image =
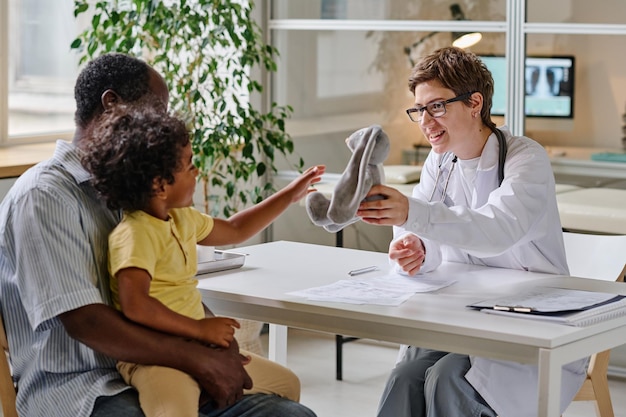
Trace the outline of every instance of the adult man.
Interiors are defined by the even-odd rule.
[[[209,416],[237,416],[246,413],[261,416],[314,416],[312,412],[299,404],[273,395],[258,394],[243,397],[243,390],[252,387],[252,380],[244,368],[245,358],[240,355],[236,342],[228,349],[213,349],[192,341],[153,331],[128,321],[109,305],[107,270],[107,238],[110,231],[119,221],[120,213],[107,209],[90,184],[89,175],[80,162],[80,149],[86,141],[86,132],[96,124],[105,109],[128,102],[167,107],[168,91],[162,76],[142,61],[122,54],[107,54],[89,63],[78,77],[75,89],[76,105],[76,130],[72,145],[59,140],[53,157],[28,170],[15,184],[0,206],[0,302],[10,345],[14,376],[18,383],[17,408],[21,416],[143,416],[135,392],[123,383],[115,368],[115,360],[172,367],[184,371],[198,380],[208,398],[199,412]]]

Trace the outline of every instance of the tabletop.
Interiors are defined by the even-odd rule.
[[[446,263],[437,270],[428,274],[428,278],[455,279],[457,283],[433,293],[418,293],[399,306],[361,305],[310,301],[287,293],[312,287],[329,284],[342,279],[350,279],[347,271],[373,265],[379,266],[379,270],[367,274],[368,278],[389,273],[387,254],[351,249],[283,241],[257,245],[239,249],[247,254],[245,264],[242,268],[221,273],[201,276],[198,287],[202,290],[210,307],[220,313],[219,303],[240,300],[250,310],[263,310],[264,317],[246,317],[300,328],[304,316],[316,317],[307,327],[335,333],[341,325],[348,327],[355,324],[354,320],[386,325],[388,330],[374,329],[370,326],[341,329],[346,334],[403,343],[419,342],[426,347],[441,348],[433,338],[424,338],[418,330],[432,330],[441,334],[458,335],[498,344],[509,344],[532,349],[558,347],[603,331],[602,325],[579,328],[543,322],[530,325],[528,320],[493,316],[469,309],[467,305],[486,298],[510,294],[537,285],[626,293],[626,287],[621,284],[513,270],[455,263]],[[475,346],[468,353],[484,353],[482,348]],[[245,314],[245,311],[229,311],[228,314]],[[531,354],[530,362],[536,362],[535,354]],[[513,356],[497,354],[509,359]],[[406,332],[410,327],[416,332]]]
[[[310,301],[287,293],[348,279],[348,271],[375,265],[379,270],[366,274],[371,277],[388,274],[390,269],[386,254],[352,249],[293,242],[280,241],[239,248],[246,256],[245,265],[240,269],[199,276],[198,286],[205,302],[216,314],[262,321],[282,326],[296,327],[419,346],[433,349],[539,365],[538,417],[558,416],[562,365],[592,354],[626,343],[626,315],[584,327],[578,327],[527,319],[492,315],[469,309],[466,305],[491,297],[508,295],[536,286],[558,287],[626,294],[626,286],[620,283],[447,262],[426,276],[431,279],[456,280],[455,284],[431,293],[417,293],[399,306],[363,305]]]

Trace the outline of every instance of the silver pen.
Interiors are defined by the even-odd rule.
[[[376,266],[371,266],[367,267],[354,270],[348,272],[349,275],[352,276],[358,275],[378,270],[378,267]]]

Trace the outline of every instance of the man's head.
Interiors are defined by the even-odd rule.
[[[129,103],[145,100],[157,105],[167,106],[168,96],[167,87],[162,77],[152,68],[141,60],[127,55],[116,53],[103,55],[89,62],[78,76],[75,87],[75,95],[76,105],[75,122],[77,127],[83,129],[106,109],[120,102]]]

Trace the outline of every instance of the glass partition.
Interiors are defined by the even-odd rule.
[[[464,18],[474,20],[501,21],[506,19],[506,0],[480,1],[457,1],[443,2],[439,0],[424,0],[418,1],[396,0],[273,0],[272,5],[272,19],[336,19],[359,20],[386,20],[390,19],[409,20],[421,19],[428,20],[446,20],[455,18],[450,14],[450,6],[455,3],[461,8]]]
[[[604,0],[600,1],[578,0],[549,0],[550,7],[546,7],[547,3],[546,0],[526,0],[527,22],[532,23],[565,23],[588,24],[619,24],[623,25],[626,21],[626,3],[622,0]]]

